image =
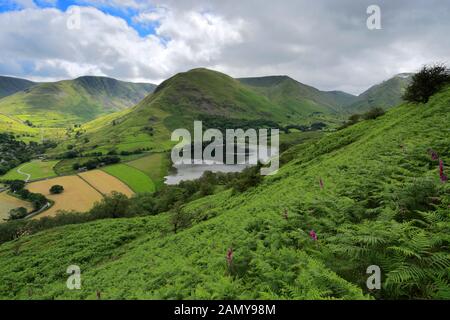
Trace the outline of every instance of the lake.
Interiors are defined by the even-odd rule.
[[[258,146],[253,145],[249,145],[246,151],[245,145],[239,143],[235,154],[242,155],[240,156],[247,154],[245,161],[239,163],[227,165],[228,164],[214,163],[210,159],[203,160],[203,164],[177,164],[172,166],[176,172],[165,177],[165,184],[170,185],[175,185],[183,181],[195,180],[200,178],[206,171],[227,173],[240,172],[252,165],[249,163],[256,163],[258,158]],[[278,155],[278,149],[274,147],[270,147],[270,154],[268,154],[268,148],[265,146],[260,146],[260,152],[262,155],[259,159],[266,161],[271,158],[271,155]]]

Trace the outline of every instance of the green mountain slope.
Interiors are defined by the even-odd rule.
[[[146,147],[160,150],[170,148],[170,133],[177,128],[191,128],[194,120],[214,119],[216,123],[225,119],[238,120],[251,120],[274,121],[280,124],[300,124],[309,123],[315,120],[324,120],[324,114],[335,120],[338,104],[335,100],[345,100],[349,98],[345,93],[324,93],[285,77],[273,77],[242,80],[236,80],[222,73],[205,69],[195,69],[188,72],[178,74],[162,83],[151,96],[147,97],[125,115],[120,114],[114,122],[109,117],[109,122],[101,120],[95,121],[96,126],[88,123],[80,129],[90,142],[86,144],[79,140],[69,142],[86,151],[94,147],[101,151],[106,151],[116,146],[120,150],[130,150],[140,147]],[[272,81],[269,87],[255,85],[255,81],[265,84],[268,80]],[[279,86],[272,86],[279,78],[283,81]]]
[[[449,280],[450,256],[448,250],[450,223],[448,212],[450,201],[450,185],[439,182],[438,162],[430,157],[428,149],[433,148],[445,165],[447,174],[450,161],[450,88],[436,95],[425,105],[404,105],[392,109],[376,120],[364,121],[346,129],[330,134],[319,141],[298,146],[284,155],[291,159],[276,175],[264,178],[262,184],[237,195],[227,191],[198,200],[183,207],[182,214],[190,220],[191,226],[173,233],[169,214],[139,218],[97,221],[92,223],[62,227],[0,245],[0,298],[46,299],[61,298],[95,299],[98,290],[103,299],[167,298],[260,299],[363,299],[371,296],[381,298],[433,298],[449,299]],[[66,288],[66,267],[74,264],[79,265],[82,273],[82,289],[71,291]],[[372,265],[381,266],[383,289],[369,291],[366,286],[367,268]],[[229,270],[225,257],[229,248],[233,248],[233,267]],[[314,241],[309,234],[312,229],[317,233],[318,240]],[[283,217],[286,209],[289,218]]]
[[[238,80],[268,97],[270,101],[282,106],[294,114],[299,113],[305,115],[310,115],[313,113],[337,113],[341,111],[342,107],[354,101],[356,97],[350,94],[338,91],[332,91],[328,92],[319,90],[313,87],[306,85],[286,76],[268,76],[270,77],[248,78],[242,78]]]
[[[15,93],[26,89],[36,84],[36,83],[33,82],[28,80],[17,78],[12,77],[0,76],[0,99],[7,96],[11,95]]]
[[[400,74],[392,78],[370,88],[366,91],[359,95],[355,102],[348,105],[346,109],[352,112],[361,113],[375,107],[380,107],[386,109],[399,105],[403,101],[402,96],[411,79],[412,73],[403,73],[405,74]]]
[[[74,80],[67,80],[51,83],[41,83],[0,100],[0,112],[24,121],[28,120],[36,126],[51,127],[57,127],[86,122],[104,114],[124,109],[134,105],[154,89],[154,84],[142,84],[128,83],[105,77],[88,77],[78,78]]]

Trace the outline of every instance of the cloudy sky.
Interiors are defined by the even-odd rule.
[[[273,1],[249,0],[42,0],[0,0],[0,74],[45,81],[73,78],[83,75],[102,75],[130,81],[142,81],[158,83],[176,73],[199,67],[205,67],[224,72],[235,77],[271,75],[288,75],[301,82],[326,90],[342,90],[357,94],[369,87],[398,73],[414,71],[424,64],[435,61],[450,62],[450,2],[437,0],[388,0],[384,1],[346,0],[285,0]],[[367,8],[374,4],[379,6],[381,14],[381,30],[368,30],[366,22],[369,16]]]

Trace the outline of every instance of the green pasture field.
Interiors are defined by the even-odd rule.
[[[54,166],[59,162],[54,160],[51,161],[35,160],[30,162],[23,164],[11,170],[3,176],[0,177],[1,180],[27,180],[27,174],[31,175],[30,176],[30,180],[35,180],[53,177],[57,175],[54,170]],[[19,170],[23,173],[19,173],[18,171]]]
[[[124,164],[119,164],[111,166],[101,169],[105,172],[117,178],[129,186],[134,192],[138,193],[142,193],[155,192],[156,188],[155,184],[152,179],[143,172],[139,170],[134,167]]]
[[[167,153],[154,153],[154,154],[131,161],[127,163],[128,165],[138,169],[148,175],[155,183],[157,188],[161,187],[164,183],[164,178],[167,174],[168,170],[170,166],[170,160]]]

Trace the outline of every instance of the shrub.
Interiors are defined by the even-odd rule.
[[[49,189],[51,190],[49,190],[51,194],[60,194],[64,191],[64,187],[60,185],[54,185]]]
[[[18,207],[20,208],[11,209],[9,212],[9,220],[15,220],[22,219],[26,217],[28,213],[26,208],[22,207]]]
[[[385,114],[385,112],[382,108],[378,107],[374,107],[376,108],[373,108],[364,114],[363,117],[365,120],[376,119],[381,116]]]
[[[358,122],[361,118],[361,115],[359,114],[354,114],[350,116],[348,120],[349,120],[349,122],[353,124]]]
[[[403,97],[403,99],[410,102],[421,103],[426,103],[432,95],[436,93],[444,87],[445,85],[450,84],[450,70],[443,64],[439,64],[429,65],[430,66],[425,65],[421,70],[412,77],[412,82],[407,88]]]

